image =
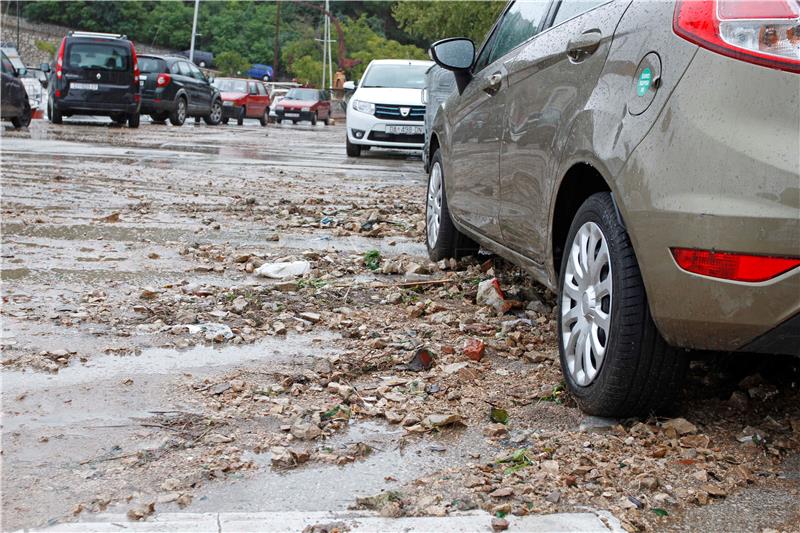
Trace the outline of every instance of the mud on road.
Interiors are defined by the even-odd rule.
[[[83,519],[90,513],[115,509],[138,521],[155,512],[374,509],[387,516],[441,515],[480,507],[499,516],[591,509],[611,511],[627,530],[683,529],[705,523],[706,529],[791,530],[799,517],[797,454],[800,444],[797,362],[789,359],[696,355],[681,403],[670,418],[614,421],[585,418],[563,389],[557,358],[553,297],[518,270],[490,256],[431,264],[424,251],[424,173],[417,154],[372,150],[359,159],[345,158],[343,126],[143,126],[138,131],[95,123],[55,125],[35,120],[29,131],[2,132],[2,481],[4,529]],[[503,315],[476,303],[477,284],[495,276],[514,306]],[[286,280],[259,276],[265,265],[278,262],[308,263],[308,272]],[[432,367],[407,365],[420,347],[433,354]]]

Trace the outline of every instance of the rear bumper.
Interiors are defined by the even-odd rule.
[[[64,114],[105,115],[118,114],[122,113],[127,114],[134,114],[138,112],[140,107],[140,102],[98,102],[89,100],[66,97],[54,99],[54,105],[57,110]]]
[[[153,99],[142,98],[140,108],[140,114],[148,114],[160,112],[172,112],[175,107],[175,103],[173,100]]]
[[[758,353],[781,354],[793,355],[800,357],[800,315],[796,315],[748,344],[741,348],[741,351]]]
[[[800,257],[800,176],[797,165],[797,125],[800,120],[797,75],[760,67],[699,50],[650,132],[632,154],[618,179],[615,193],[641,269],[653,317],[664,338],[673,345],[688,348],[731,351],[772,346],[769,336],[786,337],[779,326],[796,327],[800,306],[800,267],[761,283],[746,283],[707,277],[686,272],[676,264],[669,250],[672,246],[765,255]],[[766,87],[771,98],[761,97]]]

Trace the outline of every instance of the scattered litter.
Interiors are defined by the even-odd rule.
[[[176,328],[186,328],[190,334],[194,335],[199,333],[203,333],[205,340],[220,342],[233,338],[234,335],[230,327],[224,324],[218,323],[205,323],[201,324],[191,324],[176,326],[172,327],[174,332]]]
[[[488,306],[493,308],[497,314],[504,314],[508,309],[504,294],[500,287],[499,281],[495,278],[490,278],[479,283],[476,298],[476,304],[481,305]]]
[[[476,361],[480,361],[484,354],[485,348],[485,344],[482,340],[478,339],[469,339],[464,342],[463,352],[466,357],[472,360]]]
[[[420,348],[415,353],[413,357],[405,367],[408,370],[416,372],[429,370],[433,366],[434,358],[433,354],[428,348]]]
[[[299,277],[309,272],[311,267],[309,261],[293,261],[289,262],[264,263],[253,272],[259,276],[277,279],[281,279],[291,277]]]

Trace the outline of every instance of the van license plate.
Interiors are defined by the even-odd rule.
[[[72,83],[70,86],[71,89],[78,90],[91,90],[95,91],[98,90],[98,84],[78,83]]]
[[[386,125],[386,132],[389,134],[403,134],[418,135],[424,133],[424,128],[421,126],[396,126]]]

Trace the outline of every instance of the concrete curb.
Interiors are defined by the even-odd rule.
[[[343,522],[351,531],[388,533],[441,531],[451,533],[481,532],[492,531],[490,514],[482,511],[453,514],[445,517],[417,517],[385,518],[374,512],[283,512],[227,513],[161,513],[141,522],[130,522],[124,514],[101,514],[93,516],[90,521],[57,524],[40,530],[30,529],[24,531],[101,533],[138,532],[224,533],[245,532],[286,532],[299,533],[307,526]],[[590,512],[521,516],[507,516],[510,531],[610,533],[623,531],[618,521],[608,512]]]

